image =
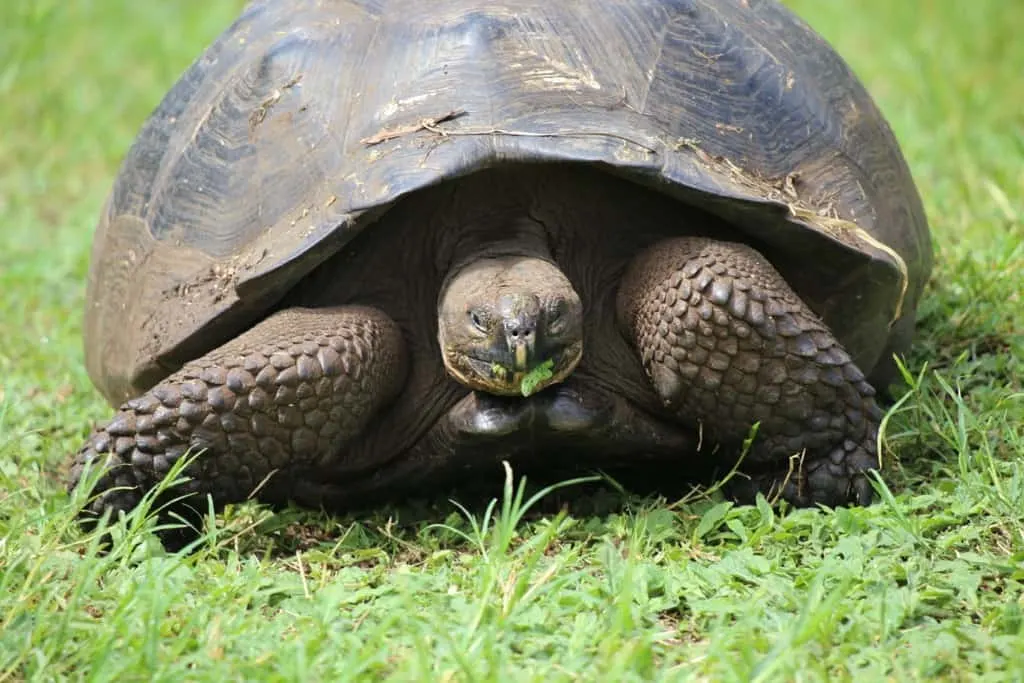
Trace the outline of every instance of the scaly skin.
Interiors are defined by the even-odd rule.
[[[732,487],[736,496],[749,501],[759,490],[769,496],[779,493],[795,505],[867,503],[872,491],[863,471],[879,467],[875,443],[881,417],[872,388],[841,345],[764,257],[749,246],[700,238],[681,238],[662,241],[634,258],[623,280],[618,301],[620,320],[641,356],[642,363],[663,403],[685,421],[700,424],[710,441],[740,444],[756,421],[760,423],[757,437],[743,469],[749,474]]]
[[[211,494],[216,507],[243,500],[259,489],[258,499],[279,502],[290,494],[289,469],[330,463],[360,432],[377,411],[399,393],[407,371],[406,348],[396,323],[374,308],[349,306],[318,309],[289,309],[273,315],[230,342],[189,363],[142,396],[126,402],[110,422],[96,430],[75,457],[69,486],[77,486],[87,462],[104,468],[85,515],[98,515],[106,508],[125,512],[136,506],[146,492],[155,486],[190,448],[194,454],[205,449],[184,473],[193,479],[170,494]],[[206,503],[199,499],[196,509],[203,510]],[[178,513],[188,504],[176,503]]]

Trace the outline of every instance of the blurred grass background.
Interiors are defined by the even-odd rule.
[[[109,413],[85,375],[79,334],[92,229],[120,161],[142,121],[179,74],[236,15],[241,1],[138,3],[127,0],[17,0],[0,5],[0,679],[107,678],[188,680],[377,677],[438,680],[710,678],[716,680],[1021,679],[1024,642],[1023,564],[1024,332],[1024,76],[1024,4],[1002,0],[876,0],[788,1],[848,59],[889,118],[920,186],[935,236],[937,264],[921,313],[921,336],[910,361],[912,396],[891,422],[887,437],[901,464],[892,475],[893,496],[870,509],[829,513],[804,510],[780,519],[764,511],[705,505],[669,507],[662,501],[631,501],[621,515],[531,521],[509,546],[482,532],[480,548],[420,525],[395,524],[388,511],[371,520],[334,520],[296,513],[271,520],[254,510],[225,522],[229,540],[190,558],[166,558],[142,535],[105,560],[92,553],[73,532],[59,469],[91,425]],[[441,502],[436,515],[472,536],[472,529]]]

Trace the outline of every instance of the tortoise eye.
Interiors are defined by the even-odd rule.
[[[486,322],[486,318],[484,314],[477,310],[472,310],[468,313],[471,324],[479,331],[483,332],[487,332]]]
[[[565,320],[566,306],[564,302],[558,302],[549,308],[547,315],[547,329],[548,333],[557,335],[562,332],[565,326]]]
[[[564,326],[564,320],[561,311],[551,311],[547,317],[547,331],[551,334],[559,334]]]

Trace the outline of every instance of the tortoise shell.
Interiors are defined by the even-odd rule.
[[[826,41],[784,7],[772,0],[500,0],[333,0],[259,0],[248,5],[239,18],[192,64],[147,120],[124,161],[96,231],[88,285],[85,336],[87,369],[96,385],[112,404],[143,392],[169,373],[254,324],[289,290],[403,197],[429,186],[503,164],[558,161],[592,165],[727,219],[766,251],[787,259],[786,276],[836,334],[863,370],[878,379],[891,369],[891,354],[909,345],[917,301],[931,268],[930,235],[920,198],[891,130],[863,86]]]

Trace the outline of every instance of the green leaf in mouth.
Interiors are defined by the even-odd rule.
[[[538,386],[552,377],[553,360],[549,359],[548,360],[534,368],[523,377],[520,386],[520,390],[523,396],[527,397],[534,393]]]
[[[492,376],[500,380],[505,380],[508,371],[503,366],[498,363],[491,363],[491,370]]]

